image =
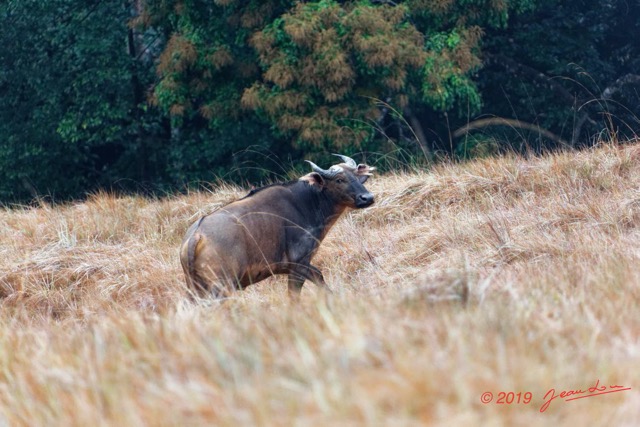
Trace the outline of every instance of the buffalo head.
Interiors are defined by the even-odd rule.
[[[331,166],[328,170],[322,169],[314,163],[308,160],[306,161],[312,166],[313,172],[302,177],[301,179],[316,187],[321,191],[325,192],[329,198],[339,205],[359,209],[368,207],[374,203],[374,197],[363,185],[372,173],[375,168],[364,164],[358,164],[352,159],[346,156],[338,155],[343,161],[343,163]]]

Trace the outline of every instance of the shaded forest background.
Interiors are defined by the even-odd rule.
[[[100,188],[145,192],[172,191],[205,181],[220,179],[255,183],[284,176],[304,158],[328,163],[327,152],[364,153],[379,166],[491,155],[508,150],[537,153],[560,148],[589,146],[603,140],[624,140],[640,134],[640,1],[530,0],[286,1],[197,0],[4,0],[0,8],[0,202],[26,201],[43,194],[57,200],[81,197]]]

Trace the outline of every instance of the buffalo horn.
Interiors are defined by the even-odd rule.
[[[341,169],[340,167],[336,167],[332,166],[329,170],[325,170],[321,168],[314,163],[308,160],[304,160],[310,164],[313,170],[318,173],[323,177],[329,179],[334,177]]]
[[[335,156],[340,157],[347,166],[352,169],[356,169],[357,167],[357,163],[351,158],[347,156],[339,154],[332,154]]]

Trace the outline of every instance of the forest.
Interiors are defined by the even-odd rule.
[[[0,5],[0,197],[4,205],[46,198],[55,202],[81,198],[100,190],[166,195],[208,182],[227,181],[251,185],[286,178],[307,159],[327,163],[332,152],[363,155],[380,169],[432,164],[444,159],[462,160],[513,151],[526,155],[592,146],[602,141],[624,142],[640,133],[640,0],[409,0],[405,1],[167,0],[5,0]]]

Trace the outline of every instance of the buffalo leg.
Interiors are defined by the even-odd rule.
[[[273,274],[289,274],[289,288],[298,286],[298,280],[300,289],[305,280],[308,280],[312,282],[317,286],[330,293],[331,291],[325,281],[321,271],[316,267],[310,264],[285,262],[287,263],[280,263],[275,270]],[[291,277],[298,278],[295,280]]]
[[[312,265],[308,264],[294,264],[291,268],[291,272],[299,275],[312,282],[317,286],[331,293],[330,289],[327,285],[324,279],[322,272],[316,267]]]
[[[300,301],[300,296],[303,285],[305,279],[302,277],[294,273],[288,275],[288,294],[291,301],[298,302]]]
[[[197,299],[204,298],[210,291],[208,286],[201,278],[197,276],[193,277],[187,276],[186,281],[188,293],[189,297],[191,301],[196,301]]]
[[[324,279],[322,272],[316,267],[312,265],[307,265],[308,274],[308,280],[312,281],[315,285],[330,293],[332,293],[331,289],[329,288]]]

